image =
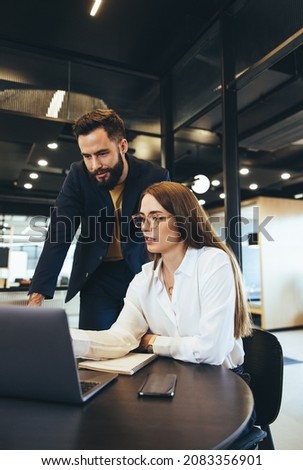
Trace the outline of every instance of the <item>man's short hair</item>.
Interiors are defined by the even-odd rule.
[[[85,114],[76,120],[73,126],[73,132],[77,140],[80,135],[87,135],[99,128],[103,128],[106,132],[110,140],[115,140],[118,144],[122,139],[126,137],[124,121],[122,119],[114,110],[110,109],[105,109],[99,108]]]

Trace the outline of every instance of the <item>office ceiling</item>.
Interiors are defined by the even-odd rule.
[[[81,157],[71,131],[72,122],[78,116],[92,107],[106,105],[117,110],[125,120],[131,152],[138,157],[161,162],[160,129],[160,82],[186,55],[200,39],[217,14],[235,2],[224,0],[152,0],[103,0],[99,13],[94,19],[88,14],[94,0],[53,0],[45,3],[40,0],[11,0],[1,4],[0,62],[0,214],[47,214],[62,184],[71,163]],[[249,174],[240,178],[242,199],[261,195],[292,198],[303,191],[303,144],[296,142],[303,138],[303,108],[302,49],[298,48],[238,92],[239,163],[250,170]],[[190,185],[196,174],[206,174],[211,180],[218,179],[221,184],[201,196],[209,207],[223,203],[219,196],[223,191],[222,160],[222,132],[221,105],[217,104],[178,131],[175,146],[173,179]],[[51,102],[57,90],[66,90],[58,117],[47,116]],[[58,142],[58,149],[52,150],[46,146],[50,142]],[[42,158],[49,162],[46,167],[39,167],[37,161]],[[258,183],[258,189],[253,192],[248,188],[251,183]],[[281,180],[281,172],[291,174],[288,180]],[[29,176],[33,172],[38,173],[38,179],[32,181]],[[191,89],[192,84],[188,81],[183,84],[185,90]],[[32,182],[32,189],[24,189],[24,183]],[[208,136],[202,138],[200,133],[206,131]]]

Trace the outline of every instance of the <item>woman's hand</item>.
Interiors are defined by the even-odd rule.
[[[139,346],[139,350],[142,351],[147,351],[148,346],[153,344],[157,336],[157,335],[146,333],[141,339],[140,345]]]

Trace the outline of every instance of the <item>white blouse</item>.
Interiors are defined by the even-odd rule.
[[[142,336],[149,330],[153,334],[158,335],[153,345],[154,352],[161,356],[168,356],[184,361],[195,363],[206,363],[233,368],[243,363],[244,357],[242,339],[234,339],[235,283],[229,256],[222,250],[212,247],[205,247],[201,249],[188,248],[183,260],[174,274],[174,287],[171,301],[161,279],[161,261],[154,271],[152,262],[145,264],[140,273],[136,275],[130,284],[126,295],[123,308],[117,320],[108,331],[90,331],[71,329],[74,349],[76,356],[95,358],[112,358],[121,356],[138,347]]]

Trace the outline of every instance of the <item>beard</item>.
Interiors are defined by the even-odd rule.
[[[106,169],[106,170],[109,174],[109,176],[107,180],[98,181],[95,177],[98,172],[98,170],[92,173],[90,173],[91,177],[97,182],[98,187],[100,187],[107,190],[112,190],[118,183],[123,171],[124,167],[124,165],[121,153],[119,151],[118,156],[118,162],[111,168]]]

